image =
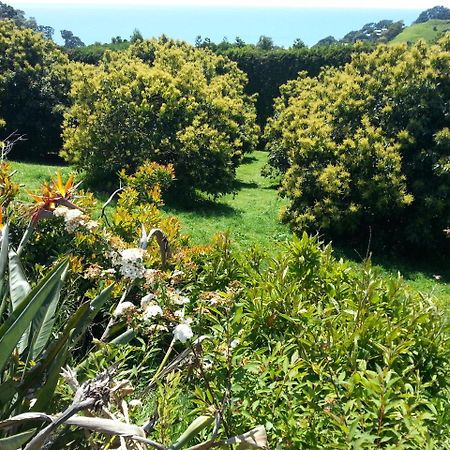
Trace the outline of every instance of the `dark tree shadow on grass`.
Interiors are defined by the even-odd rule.
[[[429,254],[406,254],[395,253],[389,249],[373,248],[369,253],[372,265],[379,267],[391,275],[396,276],[399,272],[405,280],[415,280],[419,274],[431,279],[437,275],[441,276],[441,281],[446,282],[450,282],[450,266],[448,258]],[[362,263],[367,255],[367,250],[360,246],[351,245],[334,240],[333,245],[334,252],[337,257],[343,257],[357,263]]]
[[[251,164],[252,163],[258,160],[257,159],[257,158],[253,156],[244,156],[242,160],[241,165]]]
[[[175,194],[168,197],[163,208],[166,210],[169,208],[181,212],[194,212],[198,215],[204,217],[225,217],[236,216],[240,214],[238,210],[228,205],[221,202],[220,199],[210,199],[197,196],[184,196]]]
[[[254,182],[247,182],[239,180],[236,180],[235,184],[234,182],[235,188],[238,191],[242,189],[255,189],[259,188],[259,187],[258,183]]]

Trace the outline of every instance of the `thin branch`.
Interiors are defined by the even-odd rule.
[[[74,404],[70,406],[59,416],[51,423],[37,434],[26,446],[24,450],[36,450],[41,449],[54,430],[60,425],[64,423],[71,417],[81,411],[89,408],[94,405],[96,400],[92,398],[89,398],[78,403]]]
[[[107,207],[113,200],[116,195],[124,190],[125,189],[121,186],[111,194],[107,201],[104,204],[101,210],[101,218],[104,218],[108,226],[110,226],[109,222],[106,215],[105,211]]]

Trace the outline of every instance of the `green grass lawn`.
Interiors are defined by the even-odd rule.
[[[13,169],[17,171],[14,180],[25,186],[26,191],[36,192],[38,191],[42,183],[51,179],[58,171],[66,178],[70,173],[72,171],[70,167],[66,166],[59,166],[44,164],[17,162],[13,161],[11,164]],[[25,191],[22,191],[19,197],[22,201],[30,200],[30,198]]]
[[[432,42],[439,38],[441,35],[447,31],[450,31],[450,20],[431,20],[424,23],[414,24],[406,28],[391,41],[393,43],[405,43],[409,42],[413,43],[421,39],[422,39],[428,42]]]
[[[194,243],[207,244],[215,233],[228,231],[232,240],[237,248],[244,249],[256,245],[273,254],[277,251],[277,242],[285,241],[291,234],[288,227],[280,223],[278,219],[280,209],[288,202],[278,197],[276,187],[272,180],[261,177],[261,170],[266,162],[267,154],[258,150],[251,155],[237,171],[237,192],[233,195],[227,195],[215,200],[202,199],[188,205],[181,201],[171,202],[164,206],[164,213],[178,217],[181,222],[183,233],[191,235]],[[409,262],[388,260],[385,256],[375,254],[373,259],[378,270],[387,275],[395,275],[400,272],[406,279],[411,287],[425,293],[433,293],[447,305],[450,304],[450,272],[445,268],[432,267],[431,263]],[[51,178],[58,170],[67,177],[72,168],[49,165],[13,162],[12,166],[17,171],[16,180],[25,186],[27,190],[36,191],[42,182]],[[354,265],[360,261],[356,253],[346,252],[347,257],[350,256]],[[97,195],[99,202],[104,202],[108,195],[104,193]],[[26,200],[28,195],[22,194],[21,199]],[[442,277],[437,281],[435,275]],[[337,249],[337,255],[342,253]]]
[[[278,197],[276,187],[272,181],[261,176],[261,170],[266,162],[267,153],[260,151],[256,151],[237,169],[238,189],[236,193],[223,196],[215,201],[204,199],[198,200],[191,205],[185,204],[181,201],[172,202],[164,207],[165,213],[177,216],[181,222],[183,231],[187,234],[191,235],[195,243],[206,244],[214,234],[225,231],[229,232],[232,239],[239,248],[248,248],[256,243],[269,250],[274,243],[285,240],[290,234],[288,228],[280,223],[278,219],[279,211],[286,202]]]

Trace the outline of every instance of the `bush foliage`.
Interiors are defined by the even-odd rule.
[[[65,116],[63,157],[85,171],[92,180],[104,180],[116,175],[119,170],[133,171],[145,159],[174,166],[178,187],[186,190],[199,189],[214,195],[232,190],[236,167],[241,161],[243,154],[254,149],[258,137],[253,100],[242,92],[247,77],[232,62],[208,51],[196,49],[188,45],[171,41],[150,41],[136,43],[127,53],[106,53],[99,66],[73,65],[72,105]]]
[[[231,420],[236,426],[244,416],[247,424],[265,423],[272,448],[365,448],[407,449],[420,448],[446,448],[449,442],[448,413],[449,338],[445,314],[430,300],[408,290],[401,279],[383,280],[367,263],[360,271],[336,259],[330,246],[323,246],[315,239],[304,234],[291,242],[269,263],[254,254],[242,258],[227,252],[227,246],[213,253],[195,282],[197,288],[226,291],[219,306],[205,306],[210,314],[203,318],[211,323],[211,334],[215,338],[209,348],[216,361],[222,361],[224,368],[211,373],[210,383],[215,387],[223,383],[226,363],[221,353],[220,340],[224,335],[240,340],[232,356],[233,366]]]
[[[450,41],[448,36],[437,45],[429,46],[422,42],[410,48],[403,46],[380,46],[372,54],[357,54],[343,70],[327,69],[318,78],[309,78],[303,74],[299,79],[284,86],[282,95],[276,102],[276,113],[266,129],[267,148],[270,152],[270,165],[283,173],[282,192],[292,201],[284,216],[295,229],[322,229],[332,234],[359,236],[371,227],[374,238],[393,238],[415,248],[429,248],[443,240],[443,230],[450,221],[450,139],[448,107],[450,96]]]
[[[305,71],[311,76],[317,76],[323,67],[340,67],[349,62],[354,52],[370,51],[373,47],[368,44],[343,44],[336,41],[331,45],[321,44],[310,49],[303,44],[287,49],[276,47],[272,44],[267,46],[246,44],[238,38],[235,43],[226,41],[216,44],[206,38],[195,43],[198,48],[208,49],[219,55],[224,56],[236,62],[238,66],[248,77],[248,82],[245,87],[245,91],[250,95],[257,94],[256,102],[257,120],[262,127],[273,113],[273,100],[280,95],[279,88],[288,81],[296,78],[300,71]],[[130,47],[130,42],[112,44],[95,44],[81,48],[65,50],[71,60],[91,64],[99,64],[106,50],[117,51],[123,51]],[[262,43],[270,38],[262,36]]]
[[[42,35],[30,29],[19,27],[9,20],[0,20],[0,117],[5,120],[6,126],[2,131],[2,135],[6,136],[15,131],[26,137],[27,144],[17,143],[14,156],[18,158],[38,159],[52,154],[56,155],[62,143],[60,135],[64,108],[67,103],[67,93],[69,89],[68,59],[66,55],[61,52],[53,41],[44,39]]]
[[[10,224],[1,229],[0,271],[4,293],[0,311],[0,339],[2,380],[0,402],[0,448],[17,448],[29,441],[30,448],[40,448],[48,440],[48,448],[104,448],[108,445],[131,444],[137,435],[159,443],[156,448],[184,448],[203,442],[204,446],[225,448],[228,436],[248,437],[248,448],[371,448],[402,449],[447,448],[449,444],[449,374],[450,341],[446,311],[431,298],[411,291],[400,278],[388,279],[377,274],[367,262],[361,269],[335,258],[331,249],[305,233],[282,246],[275,258],[253,248],[241,253],[234,252],[227,236],[219,236],[207,247],[190,247],[188,239],[180,235],[178,221],[159,212],[161,193],[173,179],[173,168],[147,162],[131,175],[121,174],[124,186],[116,205],[105,215],[93,217],[94,206],[91,194],[76,191],[75,179],[62,180],[58,175],[32,196],[36,203],[26,210],[16,198],[21,187],[13,182],[9,164],[2,162],[0,202]],[[39,436],[46,428],[30,418],[39,419],[73,409],[80,395],[95,398],[71,418],[73,427],[49,428],[42,442]],[[103,433],[106,418],[113,435],[126,427],[133,427],[120,438]],[[98,419],[104,420],[96,432],[86,433],[76,425],[88,427]],[[168,241],[152,242],[156,226]]]

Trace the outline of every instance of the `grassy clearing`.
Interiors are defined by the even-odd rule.
[[[288,227],[278,221],[279,210],[287,203],[278,197],[276,187],[272,181],[261,176],[261,170],[265,163],[267,154],[260,151],[253,153],[237,171],[238,189],[236,195],[226,195],[215,201],[206,199],[197,200],[194,204],[188,205],[181,201],[173,201],[164,206],[164,212],[178,217],[181,222],[183,232],[192,236],[193,243],[207,244],[215,233],[228,231],[237,248],[244,249],[256,245],[271,253],[275,253],[277,248],[276,243],[287,240],[291,234]],[[377,268],[381,273],[394,276],[401,273],[411,287],[423,293],[432,293],[448,305],[450,296],[450,271],[444,268],[432,267],[431,262],[416,262],[392,261],[381,255],[375,254],[373,260]],[[71,167],[13,162],[13,167],[17,172],[16,179],[29,190],[36,191],[42,182],[50,179],[58,169],[65,176],[71,172]],[[346,257],[350,256],[355,266],[360,260],[357,255],[346,252]],[[106,194],[101,194],[96,197],[102,202],[107,198]],[[26,194],[22,194],[21,199],[27,200]],[[438,281],[435,276],[442,277]]]
[[[12,168],[17,171],[14,179],[25,187],[26,190],[33,192],[37,192],[43,182],[51,179],[56,173],[58,171],[65,177],[72,172],[71,168],[67,166],[59,166],[44,164],[17,162],[12,162]],[[19,199],[25,201],[30,200],[29,196],[23,190],[19,197]]]
[[[414,24],[406,28],[390,42],[395,43],[416,43],[420,38],[428,42],[433,42],[446,32],[450,30],[450,20],[431,20],[424,23]]]
[[[239,248],[247,248],[256,244],[268,249],[272,248],[276,242],[283,241],[290,236],[289,229],[278,221],[278,212],[285,202],[277,196],[276,186],[269,180],[261,176],[261,170],[266,162],[267,154],[261,151],[253,153],[237,171],[238,189],[236,194],[223,196],[216,200],[200,199],[190,205],[179,201],[173,201],[164,207],[165,213],[177,216],[181,222],[183,231],[192,236],[194,242],[200,244],[206,244],[214,234],[221,232],[229,232],[232,239]]]

